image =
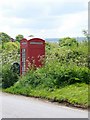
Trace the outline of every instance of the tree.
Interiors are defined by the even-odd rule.
[[[69,46],[78,45],[78,43],[76,39],[75,38],[65,37],[67,38],[63,38],[59,40],[59,44],[61,47],[65,46]]]
[[[3,42],[1,43],[8,42],[9,42],[11,38],[10,36],[3,32],[0,32],[0,43]]]
[[[20,42],[20,40],[21,40],[25,37],[23,35],[19,34],[16,36],[16,41]]]
[[[34,37],[34,35],[30,35],[27,37]]]

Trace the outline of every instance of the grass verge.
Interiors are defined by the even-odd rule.
[[[12,87],[8,88],[3,91],[14,94],[18,94],[27,96],[40,98],[44,99],[48,99],[49,101],[63,103],[67,106],[74,106],[76,107],[83,108],[87,109],[88,107],[88,85],[84,83],[78,83],[71,85],[63,86],[57,89],[42,88],[41,86],[33,88],[34,87],[29,86],[25,86],[25,87],[21,85],[18,83],[17,83]]]

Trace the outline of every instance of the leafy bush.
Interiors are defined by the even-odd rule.
[[[62,46],[62,48],[59,44],[55,43],[47,43],[46,46],[46,56],[49,61],[51,60],[49,59],[55,59],[61,63],[69,63],[73,62],[73,64],[75,64],[79,66],[86,66],[87,68],[88,64],[88,42],[86,41],[81,41],[83,42],[79,42],[77,47],[77,44],[72,44],[74,45],[70,46],[65,45],[67,46]],[[64,43],[64,40],[63,41]]]
[[[26,87],[32,86],[30,87],[35,88],[39,87],[43,88],[46,88],[50,90],[51,90],[61,87],[63,85],[68,85],[78,83],[84,83],[89,84],[90,80],[90,70],[86,67],[82,67],[71,64],[62,64],[58,62],[53,61],[53,62],[47,64],[46,66],[36,70],[28,71],[24,77],[23,75],[20,79],[19,84],[21,84],[21,86]]]
[[[4,49],[10,51],[17,49],[18,49],[18,46],[16,42],[6,42],[8,43],[4,43]]]
[[[14,83],[18,81],[18,74],[14,73],[11,69],[10,71],[10,65],[5,65],[4,67],[3,65],[2,72],[2,86],[3,88],[7,88],[14,85]]]
[[[2,65],[5,65],[5,64],[12,64],[13,62],[19,62],[20,61],[20,56],[18,51],[21,50],[18,48],[18,45],[15,43],[14,44],[11,44],[9,45],[9,43],[11,43],[11,42],[8,42],[8,44],[7,43],[4,44],[6,45],[6,48],[1,50],[2,51],[2,59],[0,59],[0,62],[2,62]],[[9,47],[12,46],[11,48],[7,48]],[[16,45],[14,46],[14,45]],[[15,47],[16,46],[16,47]]]

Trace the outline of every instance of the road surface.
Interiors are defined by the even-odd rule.
[[[22,96],[14,95],[3,93],[1,94],[0,92],[0,100],[2,100],[2,117],[1,114],[1,110],[0,113],[0,117],[7,118],[88,118],[88,112],[87,110],[83,110],[71,108],[55,104],[51,103],[47,101],[43,101],[38,99],[27,97]],[[0,105],[1,107],[1,103]]]

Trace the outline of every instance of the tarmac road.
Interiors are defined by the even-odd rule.
[[[59,105],[51,103],[47,101],[43,101],[35,98],[26,97],[22,96],[14,95],[3,93],[1,94],[0,92],[0,102],[2,99],[2,104],[1,103],[0,106],[1,109],[1,104],[2,106],[2,111],[1,110],[0,112],[0,117],[5,118],[88,118],[88,112],[89,111],[85,110],[76,109]],[[1,117],[1,112],[2,112],[2,116]]]

